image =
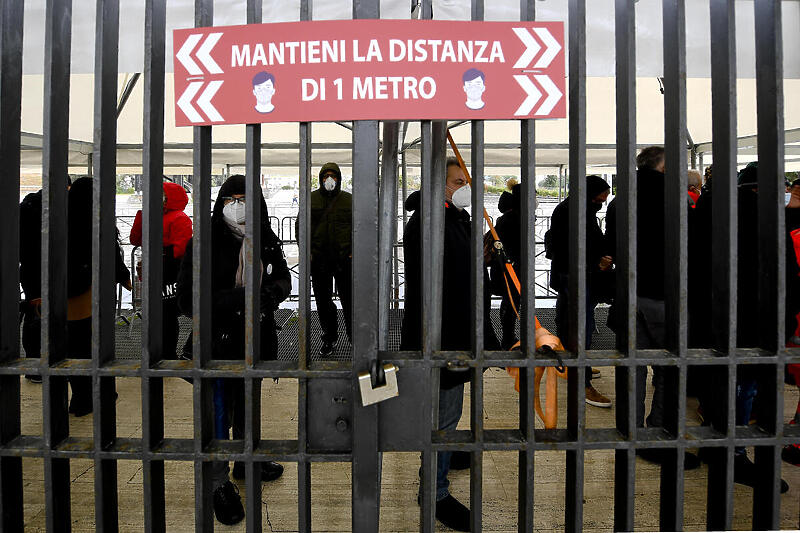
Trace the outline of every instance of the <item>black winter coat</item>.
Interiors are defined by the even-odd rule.
[[[471,336],[469,331],[470,313],[473,303],[470,297],[470,252],[471,228],[469,212],[447,205],[445,210],[444,249],[443,260],[441,350],[471,350]],[[420,350],[422,339],[421,251],[420,230],[421,221],[420,204],[421,194],[417,191],[410,194],[405,204],[406,210],[414,212],[406,226],[403,239],[406,283],[405,307],[400,350]],[[486,350],[498,350],[499,344],[489,317],[491,288],[488,272],[484,269],[484,344]],[[464,381],[464,373],[454,373],[444,370],[441,376],[441,388],[449,388]]]
[[[567,197],[555,208],[551,216],[550,237],[552,241],[551,250],[551,285],[556,291],[565,289],[559,284],[568,277],[570,264],[569,253],[570,240],[569,221],[569,197]],[[586,212],[586,247],[587,283],[591,284],[604,283],[599,276],[600,271],[599,264],[602,257],[608,255],[606,239],[597,221],[596,212]]]
[[[20,205],[20,217],[19,221],[20,229],[19,257],[20,267],[20,283],[25,294],[26,301],[41,297],[41,224],[42,202],[42,190],[26,195]]]
[[[520,185],[515,185],[512,192],[503,192],[498,202],[498,208],[502,214],[497,220],[495,227],[498,236],[503,244],[503,248],[509,261],[515,264],[519,263],[521,252],[521,234]]]
[[[688,259],[689,307],[689,339],[691,347],[708,347],[714,344],[712,313],[714,303],[711,290],[713,278],[711,241],[712,243],[712,193],[708,190],[701,195],[689,221]],[[737,290],[737,346],[747,348],[758,347],[760,334],[758,309],[759,304],[758,211],[758,193],[748,188],[739,188],[738,193],[738,229],[737,244],[738,248],[737,267],[738,271]],[[792,290],[787,285],[787,294]]]
[[[92,234],[93,180],[88,177],[81,177],[74,182],[68,192],[68,213],[67,296],[71,298],[81,295],[92,288],[92,257],[94,244]],[[130,280],[130,273],[124,262],[122,250],[117,237],[115,241],[115,279],[118,284]]]
[[[245,287],[235,287],[241,243],[234,235],[222,217],[221,208],[212,217],[211,245],[212,249],[211,284],[213,359],[244,359],[245,311]],[[266,218],[262,213],[261,248],[261,260],[264,268],[261,289],[261,327],[262,359],[276,359],[278,347],[274,311],[289,294],[291,289],[290,274],[283,253],[281,243],[270,228]],[[178,304],[181,312],[188,316],[192,316],[192,269],[193,243],[189,240],[179,273],[177,286]]]
[[[664,300],[664,268],[665,248],[664,203],[664,174],[652,169],[645,168],[637,170],[637,296],[659,300]],[[608,206],[606,224],[607,253],[616,259],[616,207],[617,197]]]

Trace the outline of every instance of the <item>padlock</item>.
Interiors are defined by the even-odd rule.
[[[362,405],[366,406],[381,402],[388,399],[399,396],[399,392],[396,373],[398,369],[394,364],[388,363],[381,366],[385,377],[385,384],[373,388],[371,376],[369,372],[361,372],[358,376],[362,401]]]

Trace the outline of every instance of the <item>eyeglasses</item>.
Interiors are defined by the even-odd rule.
[[[234,204],[238,203],[245,204],[245,197],[222,197],[222,199],[225,205],[233,203]]]

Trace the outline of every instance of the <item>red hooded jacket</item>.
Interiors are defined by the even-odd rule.
[[[166,181],[163,185],[166,200],[163,216],[163,246],[173,246],[173,252],[174,258],[179,259],[183,257],[187,243],[192,237],[192,221],[183,211],[188,203],[188,196],[185,190],[180,185]],[[130,235],[130,243],[136,246],[142,246],[142,212],[140,209],[136,215]]]

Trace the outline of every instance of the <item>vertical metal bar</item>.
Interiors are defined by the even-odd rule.
[[[714,193],[712,197],[712,270],[715,274],[712,279],[712,299],[715,303],[712,309],[712,329],[715,333],[714,346],[720,353],[729,354],[736,348],[737,314],[737,273],[738,241],[737,237],[738,207],[736,182],[737,136],[735,0],[711,0],[710,7],[712,90],[712,136],[714,159]],[[725,426],[717,429],[727,435],[730,444],[717,453],[717,458],[709,465],[707,528],[711,530],[731,530],[733,515],[733,441],[735,426],[735,363],[728,363],[724,393],[718,396],[721,411],[726,413]]]
[[[569,276],[569,328],[568,337],[574,340],[574,346],[568,348],[576,353],[578,366],[571,368],[568,374],[567,428],[571,435],[578,443],[578,448],[566,451],[566,483],[565,526],[567,531],[578,531],[582,530],[583,514],[583,434],[585,426],[585,366],[586,312],[586,253],[585,249],[586,235],[586,56],[585,38],[586,34],[585,0],[569,0],[569,135],[570,139],[569,206],[570,239],[569,248],[570,257]]]
[[[437,405],[432,395],[439,392],[433,383],[433,371],[430,365],[434,346],[433,336],[440,333],[441,316],[430,310],[433,303],[434,277],[430,274],[434,269],[435,256],[432,249],[433,245],[431,241],[432,232],[424,231],[423,228],[439,228],[433,225],[434,213],[431,209],[431,198],[435,193],[434,173],[433,166],[432,121],[422,121],[420,125],[421,135],[420,151],[421,171],[421,226],[420,230],[422,303],[422,334],[421,345],[423,358],[429,373],[427,383],[423,390],[423,413],[426,413],[422,421],[424,435],[429,435],[434,426],[433,406]],[[429,440],[422,451],[421,499],[421,531],[429,533],[435,530],[435,495],[436,473],[436,454],[432,451]],[[436,347],[439,344],[437,336]]]
[[[433,18],[433,0],[421,0],[421,6],[420,19],[429,20]]]
[[[300,147],[299,162],[299,180],[298,247],[299,272],[298,329],[299,368],[304,371],[308,368],[310,360],[309,352],[310,286],[309,274],[310,270],[310,187],[312,154],[311,149],[311,123],[300,123],[299,128]],[[308,380],[301,377],[298,381],[298,441],[300,457],[298,464],[298,531],[311,531],[311,466],[304,457],[307,449],[307,440]],[[300,11],[310,13],[310,9]],[[303,5],[308,3],[304,0]]]
[[[353,397],[358,397],[357,373],[370,370],[371,363],[377,360],[378,340],[378,304],[373,296],[379,291],[378,268],[378,206],[374,199],[378,196],[378,184],[375,178],[378,174],[379,126],[378,121],[353,121],[353,250],[352,325],[353,337]],[[352,523],[354,532],[377,531],[379,526],[380,496],[380,456],[378,452],[378,405],[364,407],[355,402],[353,408],[353,443],[352,472]],[[380,0],[353,0],[353,19],[380,19]]]
[[[617,170],[617,185],[615,205],[616,221],[616,230],[607,224],[606,231],[616,231],[616,235],[607,235],[615,240],[614,260],[616,264],[617,293],[616,298],[617,320],[620,325],[617,332],[616,343],[618,351],[630,358],[635,358],[636,342],[636,207],[637,203],[635,158],[636,152],[636,63],[635,0],[616,0],[615,5]],[[632,531],[634,526],[635,482],[635,449],[617,449],[615,457],[614,506],[614,531]],[[615,369],[616,415],[616,428],[627,439],[636,439],[636,367],[619,366]]]
[[[0,341],[0,361],[10,361],[19,358],[19,324],[18,320],[19,280],[19,210],[17,204],[20,188],[20,145],[24,1],[0,3],[0,160],[4,161],[0,169],[0,247],[4,252],[4,260],[0,262]],[[22,461],[21,457],[2,457],[0,461],[0,528],[4,531],[23,530],[23,500]],[[20,391],[20,378],[17,374],[0,377],[0,402],[3,406],[3,412],[0,416],[0,444],[5,444],[20,435],[21,422]]]
[[[378,290],[378,231],[375,223],[378,219],[378,207],[375,199],[378,195],[377,175],[378,171],[378,121],[355,121],[353,125],[353,338],[353,363],[355,372],[369,371],[371,365],[377,358],[377,303],[374,297]],[[379,516],[380,462],[378,452],[378,435],[377,404],[365,407],[355,402],[353,417],[353,451],[352,474],[353,479],[352,496],[352,519],[353,531],[374,531],[378,529]],[[353,379],[353,397],[359,397],[357,380]]]
[[[485,305],[483,287],[484,277],[483,239],[484,179],[484,121],[474,120],[471,123],[471,154],[472,196],[471,200],[472,212],[471,288],[473,306],[471,310],[473,357],[477,362],[470,384],[470,423],[474,440],[481,448],[471,453],[470,484],[471,531],[476,532],[482,531],[483,445],[484,437],[483,411],[484,399],[483,375],[484,355],[484,320],[490,320],[490,316],[484,316]],[[480,21],[484,19],[484,0],[471,0],[471,20]]]
[[[210,126],[193,127],[193,237],[192,241],[193,263],[192,311],[193,321],[193,353],[195,369],[202,369],[211,358],[211,249],[210,191],[211,187],[211,150],[212,130]],[[212,379],[194,379],[193,387],[194,452],[199,455],[211,440],[213,433]],[[195,461],[195,530],[200,532],[213,530],[213,515],[211,462]],[[195,27],[213,26],[213,0],[195,0]]]
[[[247,368],[253,368],[260,360],[262,341],[260,333],[261,283],[262,216],[261,207],[261,123],[246,125],[246,180],[245,275],[245,359]],[[246,505],[246,530],[250,532],[261,531],[262,527],[261,497],[262,489],[260,464],[253,462],[253,452],[260,440],[261,428],[261,379],[244,378],[245,414],[244,452],[248,455],[245,461],[245,474],[247,490]],[[247,0],[247,24],[258,24],[262,22],[262,0]]]
[[[521,348],[529,365],[535,361],[535,317],[536,313],[535,292],[536,240],[535,225],[536,191],[536,166],[535,121],[530,119],[520,120],[520,135],[521,147],[520,162],[521,192],[520,263],[521,267],[520,322],[520,332]],[[518,529],[520,533],[532,531],[534,526],[534,475],[535,451],[533,445],[535,440],[534,379],[535,368],[531,365],[520,369],[519,427],[528,445],[525,450],[521,450],[518,455]],[[535,0],[520,0],[520,21],[531,21],[536,19]]]
[[[687,319],[686,315],[687,297],[687,162],[685,9],[684,0],[664,0],[663,5],[663,43],[665,108],[665,155],[666,173],[664,189],[665,203],[664,217],[665,245],[665,286],[670,288],[665,294],[665,347],[681,357],[686,356],[687,342]],[[664,428],[677,438],[678,446],[668,452],[668,457],[662,465],[660,520],[662,529],[677,530],[683,527],[683,436],[685,432],[685,412],[686,406],[685,389],[678,389],[677,404],[664,405]],[[664,372],[671,376],[667,386],[673,386],[672,379],[680,386],[686,379],[686,365],[681,363],[678,368],[664,368]]]
[[[298,247],[299,275],[298,328],[299,369],[303,370],[307,369],[310,361],[309,351],[310,345],[309,329],[310,309],[310,203],[312,148],[312,123],[299,123],[299,180]],[[298,531],[311,532],[311,464],[303,457],[307,450],[308,388],[308,380],[301,377],[298,381],[298,444],[300,455],[298,463]],[[313,0],[300,0],[300,21],[312,20]]]
[[[48,0],[46,4],[45,29],[43,160],[42,253],[42,366],[52,366],[67,357],[67,331],[67,228],[63,222],[67,219],[68,139],[71,32],[71,1]],[[48,452],[44,461],[46,496],[46,524],[48,531],[64,531],[70,529],[69,463],[67,459],[53,457],[48,453],[69,435],[67,405],[67,380],[62,377],[53,377],[43,371],[43,436]]]
[[[311,123],[299,123],[300,157],[299,163],[300,189],[298,245],[299,269],[299,301],[298,305],[299,321],[299,369],[307,369],[310,358],[308,354],[309,347],[310,289],[310,188],[312,155],[311,148]],[[298,466],[298,531],[311,531],[311,465],[301,456]],[[307,448],[307,438],[308,380],[301,378],[299,382],[299,393],[298,397],[299,411],[298,429],[299,451],[304,454]],[[301,20],[311,20],[312,0],[301,0]]]
[[[761,348],[774,353],[783,347],[785,342],[785,297],[786,291],[785,268],[785,225],[783,203],[784,151],[784,122],[782,10],[780,1],[755,0],[756,65],[759,181],[758,193],[759,277],[759,329],[761,333]],[[780,482],[781,460],[779,447],[771,446],[755,448],[756,467],[763,475],[763,485],[755,493],[753,501],[753,529],[777,529],[780,525]],[[763,409],[771,414],[759,423],[765,431],[779,438],[783,436],[783,379],[784,364],[781,356],[777,365],[767,365],[759,393],[772,409]]]
[[[118,527],[117,466],[116,460],[103,460],[98,453],[112,444],[116,438],[116,404],[115,379],[111,377],[99,377],[97,370],[115,358],[115,312],[117,232],[115,214],[116,186],[117,94],[119,26],[119,0],[97,0],[95,47],[94,174],[92,228],[92,378],[94,413],[93,417],[95,462],[95,521],[99,530],[115,531]]]
[[[149,369],[161,359],[163,354],[161,289],[163,272],[161,259],[162,241],[161,205],[163,172],[164,116],[164,93],[166,10],[165,0],[147,0],[145,7],[145,50],[143,148],[143,270],[145,274],[143,281],[143,309],[144,317],[142,347],[142,369]],[[152,450],[164,439],[164,426],[163,378],[151,377],[145,370],[141,380],[143,463],[143,495],[145,532],[166,532],[165,484],[164,462],[150,459]],[[132,265],[133,274],[136,266]]]
[[[396,122],[384,122],[383,131],[381,174],[381,186],[379,202],[380,221],[379,253],[378,312],[379,319],[378,350],[387,350],[389,338],[389,321],[392,286],[392,263],[394,246],[397,232],[397,189],[398,167],[397,163],[399,131],[400,124]]]
[[[163,357],[162,316],[163,311],[161,290],[163,273],[162,258],[163,225],[162,220],[165,71],[166,0],[145,0],[145,44],[143,140],[143,272],[143,298],[142,365],[143,371],[141,385],[142,411],[144,527],[147,532],[165,532],[166,528],[164,461],[151,460],[153,450],[164,438],[163,378],[151,376],[148,371]],[[136,265],[132,265],[132,273],[135,273]]]
[[[408,196],[407,183],[407,173],[408,171],[405,144],[402,153],[401,161],[402,173],[402,204],[400,208],[402,213],[403,227],[404,229],[408,221],[408,216],[404,207],[406,200]],[[405,140],[405,130],[403,137]]]

